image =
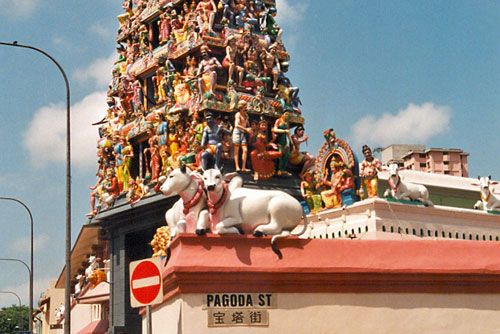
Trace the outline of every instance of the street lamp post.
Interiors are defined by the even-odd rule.
[[[18,318],[18,325],[20,331],[22,327],[21,320],[21,300],[19,296],[19,295],[14,292],[10,291],[0,291],[0,293],[9,294],[15,295],[17,298],[19,303]]]
[[[21,201],[17,199],[8,197],[0,197],[0,200],[5,200],[14,201],[22,205],[27,211],[30,218],[31,234],[30,263],[29,269],[25,262],[15,259],[0,259],[5,260],[17,261],[23,263],[27,267],[29,274],[29,329],[32,333],[33,325],[33,268],[34,246],[34,238],[33,228],[34,226],[33,221],[33,217],[31,212],[27,205]]]
[[[70,334],[71,324],[70,312],[71,310],[71,293],[70,289],[71,285],[71,173],[70,122],[70,91],[69,82],[63,69],[57,61],[50,55],[46,52],[33,46],[18,44],[17,40],[12,43],[0,42],[0,45],[32,49],[48,57],[59,69],[64,79],[66,87],[66,236],[65,259],[65,268],[66,272],[65,279],[65,307],[64,334]]]

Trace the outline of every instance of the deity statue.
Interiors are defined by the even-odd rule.
[[[299,177],[302,178],[307,170],[314,164],[315,160],[314,156],[313,156],[308,152],[300,152],[300,144],[308,141],[308,135],[304,135],[305,130],[302,125],[298,125],[294,131],[294,135],[292,135],[292,149],[289,162],[293,165],[302,165],[301,172],[299,173]]]
[[[223,133],[229,133],[231,132],[218,124],[216,124],[212,114],[207,112],[205,115],[206,124],[203,134],[201,144],[205,149],[201,156],[202,164],[202,168],[205,170],[209,169],[209,162],[212,157],[215,161],[214,167],[218,169],[222,168],[221,167],[222,144],[220,138]]]
[[[365,158],[360,164],[359,167],[359,174],[362,180],[362,184],[360,188],[360,195],[363,194],[362,199],[366,198],[370,198],[377,197],[378,189],[378,171],[382,171],[382,164],[377,158],[373,157],[371,149],[366,145],[361,148]],[[367,188],[366,189],[366,193],[364,193],[363,187]]]
[[[217,79],[217,74],[216,70],[222,67],[218,60],[214,57],[210,57],[210,50],[207,45],[203,45],[200,49],[202,59],[199,63],[198,71],[197,71],[199,78],[198,80],[200,93],[203,96],[207,91],[211,96],[215,96],[214,92],[215,86]]]
[[[238,102],[238,111],[235,115],[234,127],[232,135],[232,139],[234,150],[234,157],[235,167],[236,171],[240,171],[239,156],[239,151],[241,146],[242,158],[241,171],[246,172],[251,171],[246,168],[247,154],[248,150],[247,145],[248,142],[247,137],[247,133],[250,137],[252,134],[252,129],[251,131],[248,115],[246,111],[247,107],[247,103],[244,99]]]
[[[275,142],[278,146],[278,149],[281,155],[278,161],[278,167],[277,176],[292,176],[286,169],[290,156],[290,148],[288,144],[288,140],[290,139],[289,120],[289,113],[285,111],[275,122],[272,131],[275,135]]]
[[[268,179],[275,175],[275,164],[273,160],[280,158],[282,153],[275,150],[271,150],[271,144],[269,143],[267,134],[268,128],[268,124],[265,119],[261,119],[258,124],[255,139],[253,143],[253,149],[251,153],[251,160],[254,173],[253,178],[255,181]]]

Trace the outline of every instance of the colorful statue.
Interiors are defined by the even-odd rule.
[[[344,164],[333,159],[330,165],[331,171],[331,177],[329,181],[326,177],[323,180],[323,184],[332,188],[321,192],[321,196],[324,203],[326,209],[334,208],[338,208],[342,206],[342,192],[346,190],[350,190],[354,187],[353,180],[353,176],[351,171],[343,165]]]
[[[277,89],[278,79],[278,73],[281,72],[280,63],[275,51],[275,46],[271,45],[270,50],[264,50],[261,54],[262,64],[264,76],[273,78],[273,84],[272,89],[275,90]]]
[[[161,158],[159,150],[158,142],[158,138],[154,132],[152,128],[148,128],[148,135],[150,136],[148,140],[149,147],[144,149],[143,151],[147,167],[148,165],[147,153],[149,152],[150,156],[149,166],[149,170],[151,173],[151,181],[155,181],[159,177],[160,169],[161,169],[160,162]]]
[[[167,255],[166,250],[169,246],[170,242],[172,238],[170,228],[167,226],[163,226],[159,228],[158,227],[152,241],[150,243],[153,249],[153,253],[152,257],[163,257]]]
[[[299,177],[302,178],[307,170],[315,163],[315,159],[310,153],[306,152],[300,152],[300,144],[308,141],[308,135],[304,135],[304,128],[302,125],[298,125],[294,131],[294,135],[292,135],[292,149],[289,162],[293,165],[303,165],[300,174],[299,172]]]
[[[222,144],[220,139],[223,132],[229,133],[231,132],[218,124],[216,124],[212,114],[207,112],[205,115],[206,124],[203,134],[201,144],[205,149],[201,155],[202,163],[202,168],[205,170],[209,168],[210,160],[213,159],[215,160],[215,168],[220,170],[221,166]]]
[[[251,131],[248,115],[246,112],[247,107],[247,103],[244,99],[238,102],[238,111],[235,115],[234,127],[232,135],[232,140],[234,148],[234,157],[235,167],[236,171],[240,171],[239,156],[239,151],[241,146],[242,158],[241,171],[246,172],[251,170],[246,168],[246,164],[248,151],[247,144],[247,133],[250,137],[252,134],[252,129]]]
[[[217,8],[213,0],[200,0],[196,7],[195,12],[197,15],[198,26],[200,30],[201,34],[208,33],[212,35],[214,34],[213,27],[215,17],[215,13]]]
[[[229,85],[229,81],[233,81],[233,75],[235,69],[238,76],[238,86],[241,86],[243,78],[244,72],[244,68],[237,65],[235,61],[237,56],[238,50],[237,40],[235,35],[231,35],[227,38],[226,55],[222,63],[223,67],[228,69],[228,87]]]
[[[308,170],[303,174],[303,179],[300,184],[300,190],[303,197],[306,201],[311,213],[316,213],[323,208],[321,196],[320,194],[321,184],[316,178],[313,171]]]
[[[288,141],[290,138],[289,124],[288,122],[289,118],[289,114],[285,111],[275,122],[274,126],[272,130],[275,135],[275,142],[278,146],[278,149],[281,155],[278,161],[278,167],[277,176],[292,176],[286,169],[290,156],[290,149],[288,145]]]
[[[200,49],[202,59],[199,63],[198,71],[197,71],[199,78],[198,80],[200,93],[203,96],[207,91],[210,95],[215,96],[214,92],[215,86],[217,79],[217,74],[216,70],[222,67],[218,60],[214,57],[210,57],[211,50],[204,44]]]
[[[373,157],[371,149],[366,145],[361,148],[365,158],[360,164],[359,167],[359,175],[362,181],[360,189],[360,195],[361,199],[377,197],[378,191],[378,171],[382,171],[382,164],[377,158]],[[367,188],[365,194],[363,187]]]
[[[273,150],[268,150],[269,146],[267,133],[268,129],[268,125],[265,119],[261,119],[258,125],[255,138],[253,145],[254,148],[251,153],[251,159],[252,165],[254,172],[253,178],[255,181],[260,180],[265,180],[270,178],[275,175],[275,164],[273,160],[280,158],[281,152]]]

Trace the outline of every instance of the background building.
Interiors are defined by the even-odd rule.
[[[433,148],[427,149],[422,145],[391,145],[383,149],[382,154],[382,163],[387,164],[392,163],[396,163],[402,168],[430,173],[442,174],[456,176],[469,177],[467,158],[469,154],[459,149],[451,149]]]

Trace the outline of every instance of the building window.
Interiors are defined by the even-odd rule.
[[[332,233],[332,239],[336,238],[335,237],[335,233],[333,231]]]
[[[425,162],[424,163],[420,163],[420,167],[423,168],[425,168],[427,165]]]
[[[444,174],[449,175],[450,173],[450,171],[444,171]]]
[[[449,161],[443,161],[444,166],[445,165],[449,165]]]
[[[426,158],[426,154],[419,154],[419,157],[422,158]]]

